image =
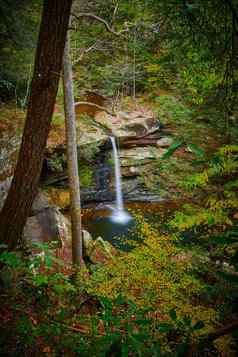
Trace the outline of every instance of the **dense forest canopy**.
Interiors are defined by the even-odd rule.
[[[16,1],[12,0],[6,1],[0,1],[0,11],[1,15],[0,24],[0,47],[1,51],[0,74],[1,98],[6,99],[15,95],[22,97],[22,93],[26,93],[27,83],[31,78],[34,55],[34,50],[36,47],[37,36],[39,24],[39,14],[41,6],[41,1]]]
[[[154,87],[161,84],[169,86],[175,84],[186,88],[192,101],[200,103],[219,92],[219,98],[222,102],[225,97],[228,102],[234,104],[237,85],[237,29],[238,25],[237,6],[236,2],[215,0],[209,1],[135,1],[129,3],[125,1],[90,1],[86,3],[75,0],[72,17],[73,60],[76,73],[77,87],[92,89],[100,86],[105,94],[115,95],[116,91],[124,86],[128,92],[132,92],[134,57],[136,55],[135,72],[137,91],[147,90],[152,91]],[[26,85],[32,61],[32,49],[35,47],[40,1],[2,1],[1,5],[1,57],[1,82],[7,93],[7,89],[11,89],[11,94],[16,86]],[[98,16],[117,32],[121,32],[121,36],[114,36],[108,30],[104,23],[86,14]],[[16,76],[16,64],[19,69]]]

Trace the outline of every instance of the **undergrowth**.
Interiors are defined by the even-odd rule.
[[[37,253],[31,258],[16,252],[8,252],[3,246],[0,254],[1,272],[0,311],[2,326],[0,337],[0,353],[5,356],[41,355],[56,356],[184,356],[188,355],[199,356],[235,356],[237,352],[237,326],[225,334],[220,327],[237,321],[238,312],[236,306],[238,296],[237,261],[238,234],[237,223],[237,145],[223,146],[210,160],[204,156],[204,169],[180,182],[190,195],[199,194],[200,202],[186,204],[174,213],[172,218],[166,222],[159,222],[155,215],[153,223],[149,222],[138,210],[134,215],[141,243],[135,245],[133,250],[110,259],[107,264],[91,265],[79,272],[69,275],[61,261],[55,258],[46,246],[37,246]]]

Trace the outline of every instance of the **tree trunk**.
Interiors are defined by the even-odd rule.
[[[52,115],[59,82],[63,54],[70,14],[72,0],[66,0],[62,1],[56,0],[45,0],[43,8],[41,24],[38,43],[35,60],[35,64],[24,131],[21,146],[13,180],[4,206],[0,215],[0,242],[8,244],[9,250],[22,241],[22,233],[27,219],[29,215],[33,200],[37,189],[44,153],[49,132]]]
[[[83,265],[82,242],[81,207],[80,192],[80,188],[78,170],[77,144],[76,135],[76,127],[75,110],[73,89],[72,66],[70,56],[70,38],[68,33],[63,58],[63,76],[64,98],[65,117],[66,125],[66,137],[67,159],[70,193],[71,210],[70,211],[71,215],[72,235],[72,259],[74,265]]]

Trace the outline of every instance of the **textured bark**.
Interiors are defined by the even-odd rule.
[[[82,242],[82,235],[81,212],[80,187],[79,181],[78,168],[77,146],[76,133],[76,126],[75,109],[73,89],[72,66],[70,56],[70,39],[68,34],[66,42],[63,59],[63,67],[64,101],[66,128],[67,165],[68,165],[69,184],[70,192],[70,202],[71,206],[70,210],[72,230],[72,257],[74,265],[83,265]]]
[[[13,180],[7,199],[0,215],[0,242],[8,244],[9,248],[13,248],[17,243],[21,242],[23,229],[27,220],[38,185],[45,147],[50,128],[51,119],[58,87],[64,48],[71,8],[72,0],[66,0],[62,1],[56,0],[45,0],[43,8],[41,24],[38,43],[35,60],[34,72],[32,81],[25,126],[20,150]]]

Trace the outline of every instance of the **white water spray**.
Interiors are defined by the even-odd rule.
[[[125,211],[123,202],[122,187],[121,177],[120,164],[118,152],[115,137],[110,137],[111,142],[112,144],[114,161],[115,169],[115,178],[116,198],[116,206],[113,213],[111,217],[114,222],[123,223],[124,223],[128,222],[131,218],[131,216]]]

